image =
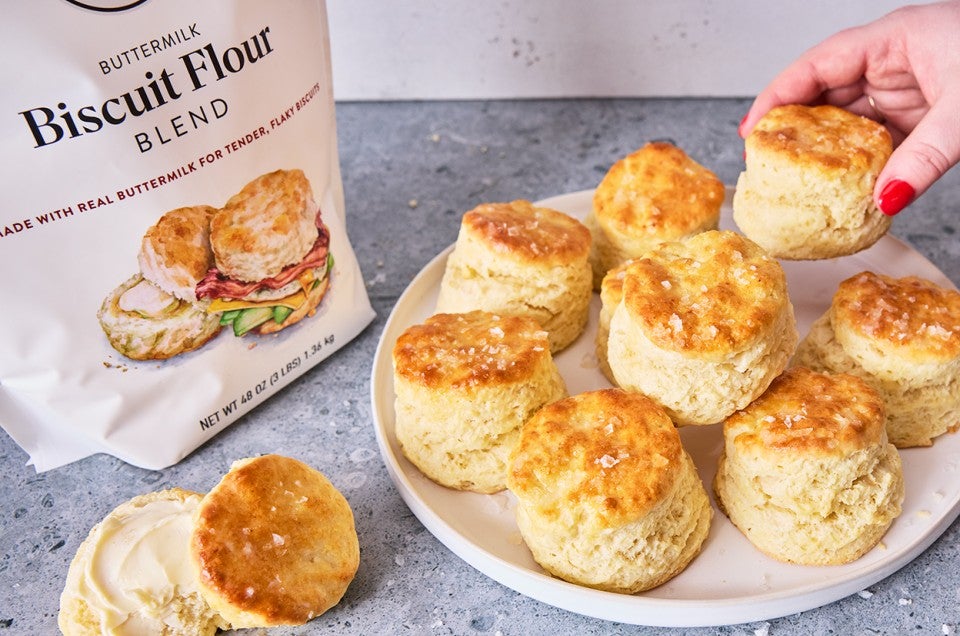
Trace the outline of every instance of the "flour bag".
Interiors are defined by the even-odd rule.
[[[0,425],[30,454],[30,462],[41,472],[102,451],[138,466],[158,470],[176,462],[357,335],[374,317],[347,233],[337,145],[325,3],[319,0],[195,2],[191,0],[33,0],[7,3],[0,31],[7,53],[3,56],[2,133],[5,203],[0,210],[0,261],[4,309],[0,323]]]

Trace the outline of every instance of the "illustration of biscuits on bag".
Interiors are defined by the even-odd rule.
[[[229,326],[238,337],[251,332],[262,335],[278,332],[313,314],[328,289],[333,259],[329,249],[330,236],[305,174],[298,169],[276,171],[262,175],[247,184],[219,210],[206,205],[176,209],[165,214],[145,234],[138,260],[141,271],[110,292],[97,315],[111,345],[124,356],[137,360],[161,360],[199,348],[219,333],[222,327]]]
[[[209,313],[196,296],[195,286],[213,264],[213,256],[209,242],[209,226],[216,209],[209,206],[195,206],[175,209],[163,215],[145,234],[138,257],[140,272],[132,276],[111,292],[102,303],[98,316],[102,328],[112,346],[123,355],[134,360],[166,359],[198,348],[218,334],[221,328],[219,317]]]

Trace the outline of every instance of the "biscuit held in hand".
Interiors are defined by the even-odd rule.
[[[871,246],[889,230],[891,219],[879,211],[872,197],[875,182],[892,151],[890,135],[884,127],[873,121],[832,106],[809,107],[800,105],[788,105],[773,109],[760,120],[746,139],[746,169],[739,177],[733,201],[733,218],[741,231],[778,259],[824,259],[852,254]]]
[[[892,134],[896,148],[877,180],[873,198],[885,214],[895,214],[917,197],[960,160],[960,128],[955,114],[960,110],[960,91],[957,83],[960,67],[960,50],[956,36],[960,29],[960,2],[950,1],[902,7],[868,24],[843,30],[811,48],[777,75],[758,95],[740,127],[741,136],[747,135],[760,117],[773,107],[789,103],[832,104],[881,121]]]

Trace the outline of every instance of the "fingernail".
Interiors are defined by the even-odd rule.
[[[749,114],[749,113],[745,115],[744,115],[740,122],[738,126],[738,134],[742,137],[743,137],[742,130],[744,124]]]
[[[893,179],[886,184],[882,190],[878,199],[878,208],[885,214],[889,216],[893,216],[897,214],[907,206],[913,199],[915,195],[915,190],[911,185],[904,181],[897,179]]]

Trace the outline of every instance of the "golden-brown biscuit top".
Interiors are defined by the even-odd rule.
[[[593,201],[593,213],[600,226],[621,235],[648,237],[667,240],[680,238],[710,226],[715,227],[725,194],[724,185],[715,174],[692,159],[681,149],[669,143],[652,142],[614,163],[595,190]]]
[[[318,235],[316,223],[318,213],[310,184],[302,170],[279,170],[259,176],[248,183],[227,201],[211,221],[211,243],[218,268],[226,275],[244,281],[256,281],[277,275],[284,267],[299,262],[313,245]]]
[[[842,329],[850,330],[869,340],[885,352],[922,361],[952,360],[960,355],[960,292],[941,287],[927,280],[913,276],[895,278],[871,272],[863,272],[841,282],[834,296],[831,307],[831,318],[835,331]]]
[[[743,453],[760,454],[771,451],[800,453],[806,455],[843,455],[879,444],[884,436],[886,412],[882,397],[863,380],[848,374],[822,374],[803,367],[793,367],[774,380],[764,394],[744,409],[733,414],[724,422],[724,433]]]
[[[757,151],[782,157],[793,165],[822,171],[826,173],[854,170],[858,172],[877,170],[885,164],[892,151],[892,142],[889,132],[879,123],[831,105],[812,106],[800,105],[785,105],[770,110],[757,124],[745,141],[747,158]]]
[[[423,323],[409,327],[398,338],[393,351],[394,370],[397,376],[430,389],[498,385],[528,378],[534,369],[550,356],[549,336],[534,319],[518,316],[503,316],[479,310],[460,314],[437,314],[430,317]]]
[[[544,406],[524,424],[519,441],[511,457],[507,486],[528,505],[534,505],[542,515],[557,517],[570,514],[582,517],[582,523],[601,528],[616,527],[645,515],[671,490],[683,460],[683,451],[678,433],[670,419],[660,407],[643,395],[618,389],[602,389],[569,397]]]
[[[140,257],[142,269],[147,269],[144,273],[150,280],[154,280],[150,270],[163,270],[160,274],[161,278],[168,278],[179,285],[191,287],[204,277],[213,263],[213,254],[209,243],[210,223],[216,209],[206,205],[177,208],[166,213],[152,226],[147,230],[142,240]],[[164,290],[173,293],[169,288]]]
[[[547,265],[556,264],[565,264],[586,258],[589,252],[591,238],[589,230],[578,220],[564,213],[547,208],[533,206],[531,202],[524,200],[518,200],[506,203],[484,203],[464,214],[461,225],[463,231],[503,257],[525,262],[535,262]]]
[[[209,604],[235,626],[261,626],[302,624],[330,608],[339,601],[358,568],[359,548],[352,512],[346,500],[320,472],[294,459],[277,455],[267,455],[236,462],[218,484],[201,502],[191,540],[191,556],[198,567],[202,592]]]
[[[768,333],[788,302],[785,274],[780,264],[755,243],[732,231],[707,231],[680,242],[666,242],[630,264],[623,282],[623,303],[634,321],[640,324],[646,336],[661,349],[718,359],[751,346]]]

